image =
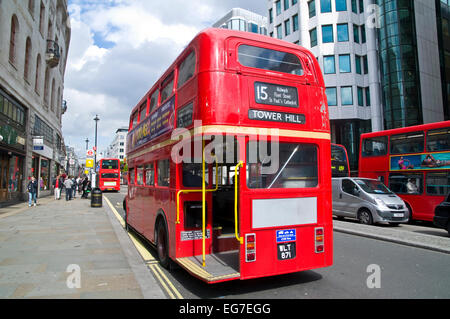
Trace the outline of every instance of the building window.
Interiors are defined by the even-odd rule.
[[[293,5],[297,4],[298,0],[292,0],[292,5]]]
[[[40,12],[39,29],[39,30],[42,36],[44,33],[44,21],[45,11],[45,7],[42,1],[41,0]]]
[[[40,77],[41,67],[40,69],[41,63],[41,57],[39,53],[37,56],[36,62],[36,66],[35,83],[35,91],[38,95],[39,93],[39,89]]]
[[[338,24],[337,27],[337,32],[338,42],[348,42],[349,40],[348,24],[346,23],[344,24]]]
[[[52,85],[50,93],[51,94],[50,103],[51,111],[54,111],[55,107],[54,108],[55,98],[55,79],[52,80]]]
[[[356,43],[360,43],[359,32],[359,26],[355,25],[353,25],[353,26],[354,42]]]
[[[285,20],[284,22],[285,36],[291,35],[290,34],[290,20]]]
[[[253,33],[257,33],[259,32],[259,28],[257,24],[251,22],[247,25],[249,25],[249,30],[247,30]],[[244,31],[246,30],[242,30],[240,31]]]
[[[326,25],[322,26],[322,42],[325,43],[330,43],[334,42],[333,29],[333,25]]]
[[[281,14],[281,0],[279,0],[275,2],[276,12],[276,14],[277,16]]]
[[[272,24],[273,22],[273,9],[269,9],[269,23]]]
[[[368,61],[367,56],[363,56],[363,62],[364,70],[364,74],[368,74]]]
[[[328,105],[329,106],[337,106],[337,88],[335,87],[329,87],[331,88],[326,88],[326,90],[325,92],[327,97]]]
[[[53,129],[47,124],[37,116],[35,116],[35,121],[34,125],[33,134],[35,136],[43,136],[45,141],[50,142],[48,143],[53,143]]]
[[[287,10],[289,7],[289,0],[284,0],[284,10]]]
[[[315,28],[311,30],[310,31],[310,41],[311,47],[313,47],[317,45],[317,29]]]
[[[363,57],[356,55],[355,54],[355,59],[356,73],[358,74],[362,74],[361,65],[361,58]]]
[[[361,28],[361,41],[362,43],[366,43],[366,34],[365,25],[362,25]]]
[[[283,35],[282,34],[282,26],[280,23],[277,27],[276,25],[277,34],[277,38],[279,39],[282,39]]]
[[[353,105],[353,91],[351,86],[347,86],[345,87],[341,87],[341,101],[342,105]]]
[[[320,0],[321,12],[322,13],[327,13],[332,11],[331,6],[331,0]]]
[[[44,100],[45,106],[49,107],[48,106],[49,100],[49,88],[50,82],[49,84],[50,78],[49,80],[50,72],[50,71],[48,67],[46,69],[44,83]]]
[[[365,87],[366,101],[366,106],[371,106],[370,92],[370,88],[368,86],[366,89]]]
[[[357,0],[351,0],[352,12],[357,14],[358,12],[357,4]]]
[[[11,19],[10,39],[9,56],[9,61],[13,64],[17,63],[16,62],[16,51],[18,36],[19,29],[19,25],[18,20],[16,15],[13,15]]]
[[[335,62],[335,57],[334,55],[332,56],[324,56],[323,61],[324,70],[324,74],[332,74],[336,73]]]
[[[350,73],[351,71],[351,62],[350,55],[348,54],[344,55],[339,55],[339,65],[340,73]]]
[[[347,11],[347,5],[346,1],[348,0],[336,0],[336,11]]]
[[[297,14],[295,15],[294,15],[292,19],[293,31],[294,32],[298,31],[299,26],[298,25],[298,14]]]
[[[26,41],[25,57],[24,70],[24,76],[25,80],[29,82],[30,67],[31,55],[31,48],[32,50],[31,43],[31,39],[28,37]]]
[[[316,16],[316,7],[315,0],[311,0],[313,1],[308,2],[309,14],[309,18],[311,18],[315,16]]]
[[[363,13],[364,11],[364,0],[359,0],[359,13]]]
[[[361,87],[357,87],[358,104],[358,106],[364,106],[364,99],[363,88]]]

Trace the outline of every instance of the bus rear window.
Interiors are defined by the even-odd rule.
[[[103,160],[101,169],[118,169],[119,167],[118,161],[116,160]]]
[[[241,45],[238,49],[238,57],[239,63],[243,65],[243,66],[273,71],[297,75],[303,75],[304,73],[300,60],[296,55],[290,53],[257,47],[246,45]]]

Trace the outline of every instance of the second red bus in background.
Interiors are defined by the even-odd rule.
[[[371,133],[362,134],[359,158],[359,177],[377,178],[384,183],[394,192],[401,197],[406,204],[410,212],[410,217],[414,220],[433,221],[435,207],[443,201],[450,190],[450,121],[441,122]]]
[[[99,182],[98,184],[101,191],[109,190],[112,191],[120,191],[120,159],[101,159],[99,165]]]

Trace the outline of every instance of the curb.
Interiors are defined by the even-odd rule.
[[[450,239],[436,237],[436,236],[420,234],[410,234],[406,231],[396,230],[395,231],[383,229],[377,229],[376,226],[369,226],[357,224],[343,225],[339,223],[346,223],[333,220],[333,230],[337,232],[384,241],[403,245],[418,248],[434,251],[447,254],[450,254]],[[437,242],[436,244],[429,241]]]

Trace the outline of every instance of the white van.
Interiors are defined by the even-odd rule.
[[[408,222],[409,216],[409,211],[403,200],[392,192],[380,181],[374,179],[345,177],[343,178],[332,178],[332,185],[333,215],[340,217],[344,217],[357,218],[362,224],[384,223],[386,222],[395,225]]]

